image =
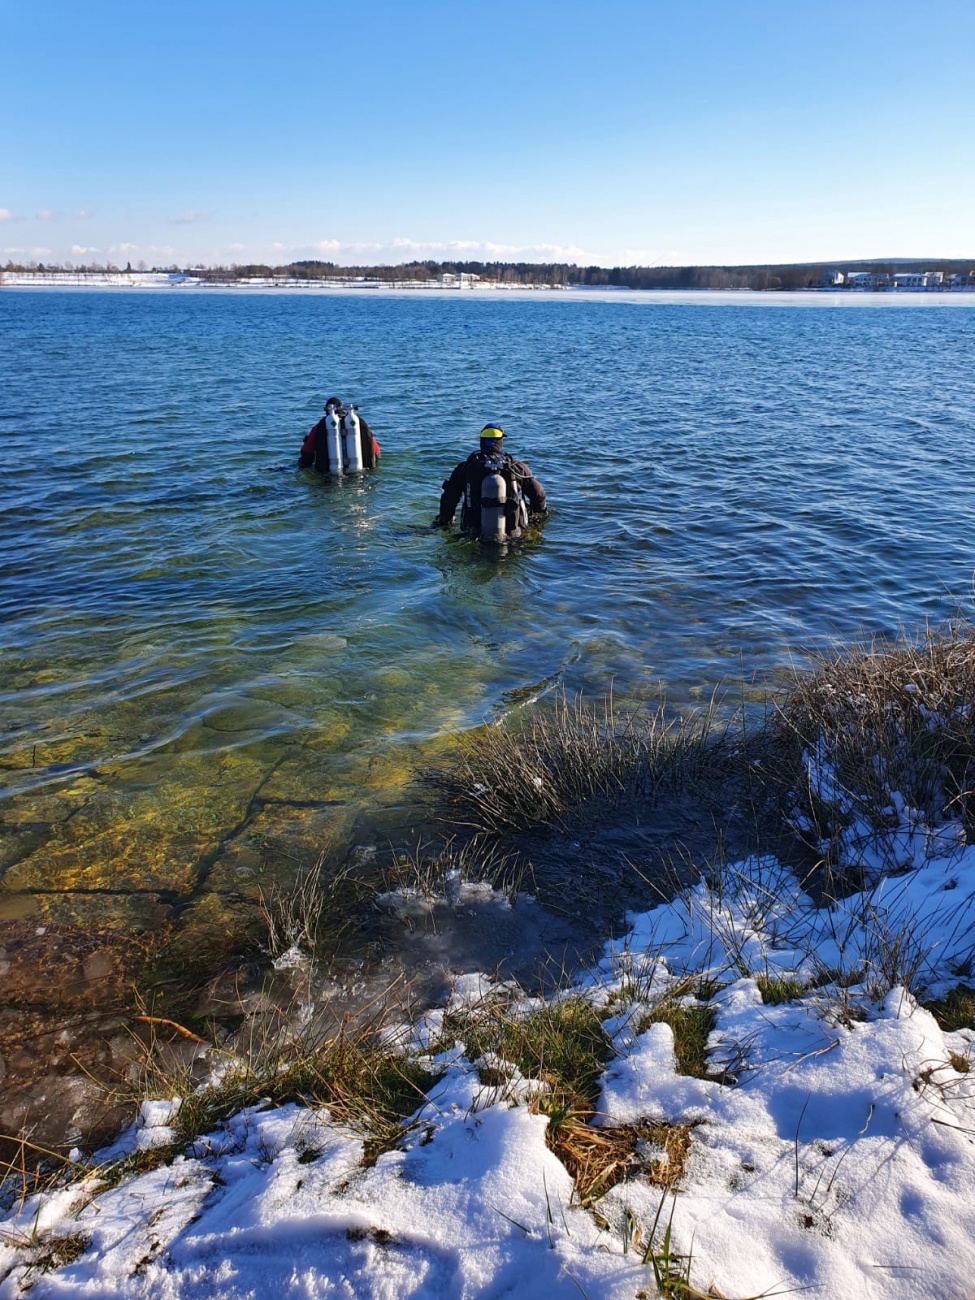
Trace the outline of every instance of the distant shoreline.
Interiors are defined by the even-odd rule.
[[[481,300],[498,297],[521,299],[545,296],[574,300],[727,305],[795,305],[841,307],[846,306],[975,307],[975,292],[970,289],[876,290],[810,287],[799,289],[711,288],[631,288],[619,286],[533,285],[482,281],[474,285],[448,286],[436,281],[383,281],[338,277],[309,280],[261,280],[215,281],[163,273],[60,273],[0,272],[0,290],[11,292],[104,292],[127,294],[157,294],[163,291],[210,295],[387,296],[429,295],[441,299],[462,297]]]
[[[451,295],[485,292],[567,292],[580,286],[544,284],[524,284],[482,281],[478,284],[446,285],[438,280],[389,281],[360,277],[335,277],[307,279],[292,277],[257,277],[235,280],[215,280],[192,276],[153,272],[111,273],[27,272],[0,272],[0,288],[117,289],[134,290],[157,289],[301,292],[341,292],[382,291],[440,293]]]
[[[701,295],[817,296],[825,294],[846,299],[877,295],[905,299],[975,295],[975,259],[924,264],[895,259],[889,262],[843,263],[842,268],[813,263],[770,266],[606,267],[556,263],[413,262],[390,265],[339,266],[317,260],[280,265],[213,266],[133,268],[111,265],[8,264],[0,273],[0,288],[141,290],[167,288],[280,293],[417,292],[441,294],[606,293]]]

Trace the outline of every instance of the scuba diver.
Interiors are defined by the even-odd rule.
[[[481,542],[499,544],[519,536],[531,518],[546,514],[546,493],[525,462],[518,461],[502,450],[503,431],[498,424],[488,424],[480,432],[480,449],[458,464],[444,484],[438,514],[431,525],[435,528],[446,528],[452,523],[457,505],[462,501],[460,531],[480,537]]]
[[[326,402],[324,418],[314,425],[301,446],[298,463],[300,468],[314,467],[317,472],[339,474],[374,468],[381,454],[379,445],[366,422],[357,412],[358,408],[351,404],[345,409],[340,398],[331,396]]]

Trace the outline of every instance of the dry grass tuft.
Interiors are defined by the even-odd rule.
[[[635,1125],[617,1126],[591,1124],[589,1116],[576,1112],[551,1118],[545,1142],[572,1175],[581,1205],[589,1207],[613,1187],[625,1180],[640,1178],[659,1188],[673,1188],[681,1182],[691,1147],[690,1126],[644,1121]],[[540,1113],[548,1113],[542,1098],[535,1106]]]
[[[634,1028],[638,1034],[645,1032],[651,1024],[666,1023],[671,1027],[674,1038],[674,1048],[678,1072],[696,1078],[708,1078],[707,1059],[707,1042],[715,1024],[715,1011],[706,1004],[689,1005],[671,1000],[666,1000],[641,1017]]]
[[[33,1275],[49,1273],[72,1263],[87,1251],[92,1239],[82,1234],[42,1234],[36,1230],[29,1234],[0,1232],[0,1243],[18,1250],[21,1254],[20,1263],[25,1266],[23,1291],[32,1285]]]
[[[426,1101],[426,1091],[438,1077],[416,1060],[392,1052],[378,1040],[374,1027],[346,1029],[333,1036],[281,1034],[260,1043],[257,1051],[231,1059],[221,1081],[193,1090],[149,1060],[142,1096],[183,1097],[176,1120],[177,1146],[185,1146],[243,1110],[256,1105],[279,1106],[291,1102],[307,1106],[326,1106],[333,1119],[364,1135],[367,1157],[370,1161],[394,1145],[402,1134],[402,1121]]]
[[[634,1172],[639,1136],[634,1128],[594,1127],[583,1114],[575,1114],[550,1121],[546,1134],[546,1143],[572,1176],[580,1203],[587,1207]],[[539,1104],[540,1113],[546,1113],[543,1106]]]
[[[925,1001],[921,1004],[933,1014],[942,1030],[951,1032],[966,1028],[975,1030],[975,988],[960,983],[943,998]]]
[[[756,981],[764,1003],[768,1005],[779,1005],[801,999],[807,990],[799,980],[784,978],[776,978],[760,975]]]
[[[344,1029],[332,1035],[310,1031],[296,1033],[285,1025],[274,1031],[259,1032],[235,1054],[211,1048],[224,1062],[219,1081],[198,1085],[193,1058],[171,1050],[172,1045],[155,1032],[145,1046],[137,1084],[121,1083],[112,1098],[135,1115],[144,1099],[178,1099],[172,1141],[97,1165],[71,1161],[55,1152],[33,1149],[44,1158],[28,1166],[26,1155],[32,1144],[22,1139],[25,1156],[19,1162],[3,1162],[0,1186],[16,1186],[19,1201],[34,1193],[92,1178],[103,1188],[164,1165],[235,1115],[251,1107],[281,1106],[289,1102],[308,1107],[326,1106],[332,1119],[362,1136],[366,1165],[397,1144],[404,1132],[404,1121],[427,1100],[426,1093],[439,1077],[421,1061],[390,1049],[381,1041],[378,1024]]]
[[[419,843],[409,852],[400,852],[383,874],[384,890],[405,889],[431,901],[448,900],[457,882],[486,882],[512,900],[521,892],[526,875],[530,877],[531,867],[516,853],[503,851],[495,845],[483,843],[477,836],[465,843],[451,836],[442,844]]]
[[[975,805],[972,801],[975,761],[975,627],[958,620],[940,629],[926,628],[912,639],[878,641],[821,656],[810,673],[797,674],[777,712],[777,730],[790,752],[806,842],[831,869],[830,844],[850,820],[812,779],[800,780],[803,753],[825,747],[847,807],[871,821],[880,833],[889,828],[893,812],[889,807],[890,791],[897,791],[910,806],[923,812],[931,826],[949,818],[962,820],[970,841],[975,831]]]
[[[714,700],[704,711],[689,718],[669,714],[662,706],[654,712],[621,713],[610,696],[600,707],[559,693],[546,705],[536,705],[471,734],[455,767],[430,774],[429,781],[444,797],[452,821],[479,833],[510,833],[562,822],[565,816],[596,795],[652,797],[661,787],[679,788],[683,781],[698,777],[727,758],[723,741],[731,722],[716,726]]]
[[[672,1188],[683,1179],[686,1163],[691,1147],[691,1126],[681,1124],[649,1123],[643,1135],[645,1141],[662,1150],[666,1158],[665,1162],[655,1159],[650,1161],[647,1168],[647,1179],[655,1186],[662,1188]]]
[[[597,1012],[581,997],[559,997],[523,1013],[501,1000],[445,1017],[443,1032],[446,1041],[462,1039],[468,1059],[475,1062],[487,1061],[493,1076],[497,1070],[496,1061],[510,1062],[524,1077],[546,1083],[562,1107],[592,1111],[599,1094],[601,1074],[613,1051]]]

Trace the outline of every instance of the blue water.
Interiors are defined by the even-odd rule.
[[[945,618],[969,600],[975,558],[970,457],[975,431],[975,313],[846,303],[828,297],[665,302],[651,295],[272,295],[178,291],[147,293],[0,292],[0,436],[2,440],[0,779],[0,902],[84,915],[92,897],[176,901],[232,892],[276,863],[420,825],[411,775],[452,734],[554,685],[637,700],[664,694],[677,705],[693,704],[729,676],[766,681],[812,646]],[[501,557],[428,529],[443,479],[489,419],[506,427],[508,449],[531,464],[553,506],[538,540]],[[294,468],[299,442],[333,392],[358,403],[384,448],[378,472],[337,486]]]

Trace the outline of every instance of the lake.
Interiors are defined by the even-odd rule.
[[[462,731],[555,688],[691,707],[729,678],[757,693],[811,647],[944,619],[969,603],[975,555],[970,458],[975,430],[974,316],[963,296],[934,311],[930,302],[773,295],[242,293],[167,290],[148,292],[0,292],[2,483],[0,765],[0,917],[152,929],[176,917],[213,935],[253,905],[255,882],[328,852],[334,862],[432,833],[412,778]],[[489,420],[505,426],[507,450],[528,461],[549,492],[551,514],[535,542],[498,555],[429,527],[443,480]],[[295,468],[299,443],[332,393],[357,402],[384,449],[377,472],[336,484]]]

